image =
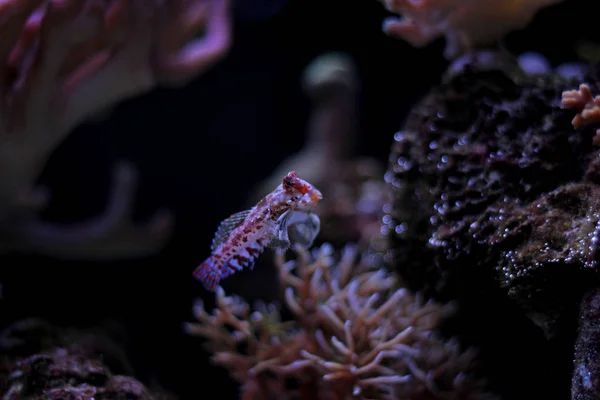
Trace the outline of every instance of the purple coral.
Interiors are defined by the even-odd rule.
[[[26,250],[62,257],[78,257],[93,258],[146,255],[164,243],[170,231],[170,219],[163,214],[151,221],[148,229],[133,227],[129,220],[135,173],[129,165],[118,169],[112,201],[104,217],[75,227],[50,226],[37,218],[37,212],[47,204],[48,194],[33,185],[53,151],[78,124],[124,100],[148,91],[160,84],[181,85],[204,71],[225,55],[229,48],[230,34],[229,2],[209,0],[178,0],[172,1],[118,0],[109,2],[96,0],[9,0],[0,2],[0,236],[5,250]],[[194,34],[203,29],[205,34],[195,39]]]

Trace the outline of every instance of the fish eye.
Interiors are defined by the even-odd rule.
[[[284,180],[284,185],[288,188],[293,188],[294,186],[293,180],[291,178],[287,177]]]

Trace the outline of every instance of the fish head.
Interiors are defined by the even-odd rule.
[[[310,210],[318,204],[322,198],[322,193],[311,184],[297,176],[295,172],[291,171],[283,178],[282,187],[286,195],[290,197],[292,208],[296,210]]]

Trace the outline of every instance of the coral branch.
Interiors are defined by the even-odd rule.
[[[581,83],[578,90],[570,90],[562,92],[562,100],[561,102],[562,108],[569,109],[575,109],[577,113],[572,121],[572,125],[576,128],[600,122],[600,96],[593,97],[591,90],[588,85]],[[598,129],[593,140],[594,144],[600,145],[600,129]]]
[[[163,27],[162,40],[159,46],[155,71],[156,75],[161,82],[172,84],[183,84],[212,66],[216,61],[224,57],[230,48],[231,34],[229,10],[229,0],[179,0],[175,2],[178,11],[177,15],[171,18]],[[195,38],[194,34],[205,26],[204,34],[199,38]]]
[[[585,84],[581,84],[578,90],[571,90],[563,92],[561,104],[563,108],[574,108],[578,110],[578,113],[572,121],[573,126],[577,128],[587,124],[600,122],[600,96],[593,97],[589,86]]]
[[[103,221],[84,225],[68,231],[32,221],[30,211],[41,207],[46,199],[37,195],[33,184],[54,149],[80,123],[128,98],[147,92],[159,84],[183,84],[203,72],[226,54],[230,41],[229,1],[205,0],[45,0],[8,0],[0,2],[0,227],[16,248],[35,250],[50,254],[71,257],[116,257],[149,253],[163,243],[168,232],[166,217],[160,216],[150,224],[149,230],[134,227],[127,221],[116,221],[116,216],[127,217],[128,206],[109,208]],[[116,200],[127,198],[127,190],[114,193]],[[16,232],[12,236],[6,233],[12,229]],[[21,219],[24,209],[27,219]]]
[[[454,58],[480,45],[489,45],[511,31],[525,27],[532,19],[539,9],[559,2],[562,0],[379,0],[387,10],[403,16],[401,18],[393,17],[386,19],[383,25],[384,32],[391,36],[408,42],[415,47],[422,47],[445,35],[446,41],[445,57]]]
[[[135,187],[137,179],[133,166],[123,163],[114,173],[112,192],[105,214],[96,219],[64,228],[32,218],[20,221],[16,221],[7,228],[1,243],[15,250],[39,252],[61,258],[80,258],[99,259],[119,257],[135,257],[147,255],[149,250],[161,247],[169,236],[172,218],[167,211],[157,213],[146,226],[139,227],[134,225],[131,220]]]
[[[297,260],[286,262],[280,254],[277,258],[286,302],[295,317],[292,321],[282,323],[277,307],[263,305],[252,313],[247,303],[237,297],[227,297],[221,288],[217,293],[217,308],[210,316],[200,304],[194,310],[199,323],[186,325],[189,333],[207,338],[206,347],[214,352],[213,362],[228,369],[233,377],[242,384],[242,399],[270,399],[275,393],[279,399],[415,399],[419,398],[438,399],[480,399],[495,398],[482,392],[482,383],[469,376],[474,355],[471,351],[461,352],[455,341],[444,342],[432,332],[452,309],[413,297],[384,271],[367,264],[354,246],[345,247],[338,263],[334,262],[335,252],[331,246],[324,245],[310,253],[300,248],[296,248]],[[292,389],[283,383],[294,380],[298,389]]]
[[[263,384],[268,380],[271,387],[275,386],[283,388],[283,379],[271,378],[266,372],[279,365],[286,365],[296,360],[301,349],[305,344],[295,333],[291,324],[281,322],[278,308],[271,304],[257,303],[254,313],[250,311],[250,307],[241,298],[234,296],[226,297],[223,289],[219,287],[216,294],[217,308],[213,316],[205,312],[202,301],[198,301],[194,308],[194,314],[199,323],[189,323],[185,325],[185,330],[190,334],[205,337],[208,341],[205,346],[214,353],[213,360],[216,364],[228,369],[237,381],[246,383],[248,392],[256,393],[256,397],[248,397],[254,399],[261,399]],[[247,349],[240,353],[239,349]],[[233,328],[233,334],[229,333]]]

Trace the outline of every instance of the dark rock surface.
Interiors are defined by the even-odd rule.
[[[43,321],[35,319],[18,321],[0,334],[0,397],[5,400],[33,399],[56,400],[89,400],[93,399],[114,400],[166,400],[170,398],[164,393],[151,390],[130,375],[133,373],[122,348],[101,329],[87,331],[56,328]]]
[[[555,75],[525,75],[508,55],[487,52],[466,58],[452,66],[443,82],[435,88],[412,110],[402,130],[396,134],[386,180],[392,187],[394,199],[390,212],[384,221],[389,229],[390,249],[386,258],[398,271],[409,286],[442,300],[459,300],[462,313],[449,329],[457,331],[466,343],[478,345],[493,387],[507,398],[568,398],[580,296],[598,285],[598,243],[600,232],[600,154],[591,141],[597,127],[591,126],[575,130],[570,123],[576,111],[560,109],[561,93],[582,83]],[[596,71],[592,68],[585,79],[595,95],[600,92]]]

